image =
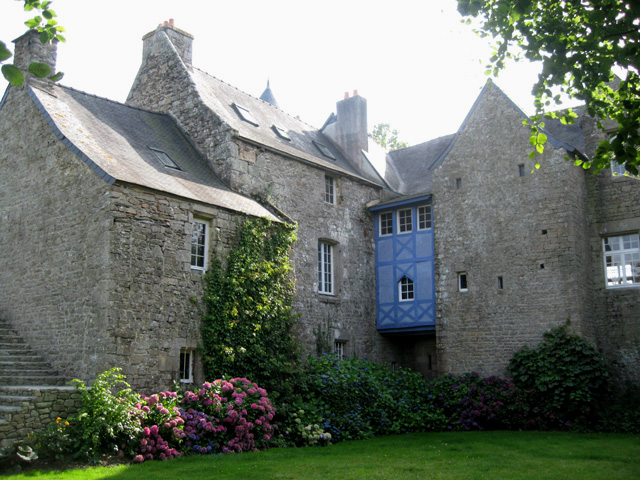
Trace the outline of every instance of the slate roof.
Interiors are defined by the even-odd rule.
[[[226,123],[236,130],[241,138],[277,151],[289,157],[365,181],[381,184],[379,180],[374,174],[358,171],[342,154],[338,148],[324,135],[317,129],[290,115],[273,105],[250,95],[194,67],[191,75],[204,103]],[[236,104],[248,109],[258,124],[257,126],[242,119],[237,112]],[[328,148],[335,160],[326,157],[319,151],[314,142],[322,144]],[[291,140],[281,138],[274,130],[274,125],[282,129]]]
[[[52,86],[52,93],[29,86],[29,94],[45,117],[58,137],[88,165],[107,182],[122,181],[173,194],[178,196],[255,216],[275,217],[266,209],[255,201],[234,192],[221,182],[171,118],[167,115],[155,113],[135,108],[66,87]],[[165,152],[179,166],[181,170],[165,167],[149,147]]]
[[[388,181],[398,193],[405,195],[417,195],[431,192],[432,184],[432,169],[441,159],[448,152],[456,134],[451,134],[413,146],[398,150],[388,153],[397,175],[396,185],[393,185],[391,175]]]

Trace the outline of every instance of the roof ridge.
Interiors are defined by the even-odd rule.
[[[193,69],[198,71],[228,86],[256,100],[261,102],[270,107],[278,110],[293,119],[318,131],[320,131],[319,128],[306,122],[298,117],[294,116],[281,108],[263,100],[233,85],[226,81],[199,68],[194,66]]]

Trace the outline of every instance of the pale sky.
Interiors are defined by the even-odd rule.
[[[65,27],[67,42],[58,46],[58,69],[66,74],[61,84],[123,103],[140,65],[143,35],[155,29],[158,24],[173,18],[177,27],[194,35],[193,54],[194,66],[258,98],[270,80],[272,90],[282,109],[316,127],[321,126],[347,91],[357,90],[368,102],[369,131],[377,123],[388,123],[400,132],[400,139],[415,144],[456,131],[488,78],[483,72],[491,51],[488,40],[479,38],[469,26],[461,23],[455,0],[397,0],[393,1],[353,0],[310,2],[299,0],[180,0],[54,0],[52,6],[61,25]],[[494,81],[527,113],[533,111],[530,91],[537,74],[537,65],[515,64]],[[0,0],[0,39],[13,49],[11,41],[26,31],[23,22],[30,17],[22,8],[23,1]],[[0,91],[4,91],[6,83],[2,77]]]

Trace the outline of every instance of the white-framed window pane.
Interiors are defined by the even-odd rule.
[[[329,175],[325,175],[325,202],[332,204],[335,204],[335,179]]]
[[[318,292],[324,294],[334,294],[333,275],[333,245],[323,242],[318,242]]]
[[[334,343],[334,354],[340,359],[344,359],[345,355],[345,341],[336,340]]]
[[[191,250],[191,265],[192,269],[202,270],[206,269],[207,252],[208,242],[208,228],[207,223],[195,220],[192,225]]]
[[[412,209],[404,209],[398,211],[398,233],[407,233],[412,231]]]
[[[409,278],[405,276],[399,282],[399,296],[401,301],[409,301],[414,299],[414,282]]]
[[[432,225],[431,216],[431,205],[419,206],[417,211],[418,217],[418,230],[425,230],[430,229]]]
[[[380,236],[393,235],[393,212],[384,212],[379,215]]]
[[[194,351],[191,349],[182,349],[180,353],[179,364],[180,362],[179,381],[185,383],[193,383],[193,369]]]
[[[640,236],[637,234],[608,237],[603,239],[603,249],[605,253],[605,270],[607,287],[615,287],[640,285]]]

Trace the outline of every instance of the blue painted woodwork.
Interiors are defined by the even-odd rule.
[[[418,207],[427,205],[431,206],[431,196],[426,196],[370,208],[375,215],[377,328],[380,333],[415,333],[435,331],[435,282],[433,236],[433,221],[430,228],[418,231]],[[412,232],[398,233],[398,210],[412,209]],[[414,298],[409,300],[401,300],[399,282],[405,276],[414,281]],[[380,236],[380,214],[392,212],[393,234]]]

